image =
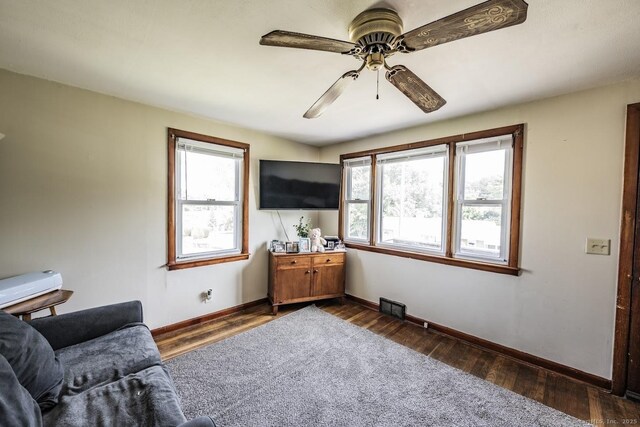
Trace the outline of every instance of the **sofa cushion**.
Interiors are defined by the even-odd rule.
[[[186,421],[182,413],[173,384],[167,371],[163,366],[153,366],[139,372],[131,374],[114,382],[97,385],[78,394],[62,395],[58,404],[50,411],[43,415],[44,425],[85,426],[176,426]]]
[[[63,377],[63,369],[47,340],[31,326],[15,317],[0,310],[0,353],[11,366],[19,382],[38,403],[41,409],[45,410],[55,405],[58,400],[58,396],[61,389]]]
[[[3,425],[12,426],[41,426],[42,422],[40,409],[37,403],[30,394],[19,382],[11,366],[4,356],[0,355],[0,419]]]
[[[115,381],[130,374],[161,363],[160,354],[148,328],[144,324],[137,323],[128,325],[120,329],[97,338],[57,350],[56,354],[64,368],[64,384],[60,395],[71,395],[80,393],[95,386]]]

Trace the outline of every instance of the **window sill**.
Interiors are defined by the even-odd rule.
[[[223,263],[245,260],[249,258],[250,253],[242,253],[214,258],[201,259],[176,262],[171,262],[167,263],[166,267],[170,270],[177,270],[198,267]]]
[[[503,274],[518,276],[520,272],[520,268],[504,265],[487,263],[463,259],[446,257],[444,256],[430,255],[422,253],[399,250],[353,243],[345,242],[346,247],[354,249],[407,258],[467,268]]]

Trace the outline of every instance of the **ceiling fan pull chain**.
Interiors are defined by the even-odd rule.
[[[379,68],[377,71],[376,94],[376,99],[379,100]]]

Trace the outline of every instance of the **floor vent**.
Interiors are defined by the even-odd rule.
[[[380,298],[379,309],[380,312],[396,317],[404,321],[406,310],[406,305],[401,303],[384,298]]]

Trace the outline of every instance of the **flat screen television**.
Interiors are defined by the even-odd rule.
[[[288,209],[323,210],[333,210],[338,209],[340,193],[341,169],[339,164],[264,160],[260,160],[260,209],[271,209],[284,210]]]

